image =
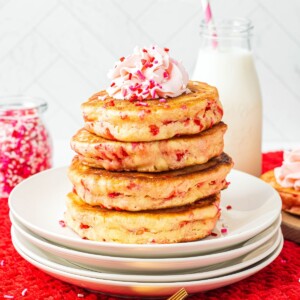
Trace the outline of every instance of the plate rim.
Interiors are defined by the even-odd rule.
[[[51,241],[65,246],[68,243],[76,244],[77,249],[83,248],[87,249],[90,247],[94,249],[100,247],[102,252],[109,251],[109,249],[124,249],[128,250],[139,249],[139,251],[144,250],[152,250],[154,251],[172,249],[179,249],[184,251],[188,251],[191,248],[199,246],[216,247],[216,245],[221,244],[217,249],[223,249],[235,245],[252,237],[272,224],[278,217],[281,211],[281,200],[277,192],[269,185],[265,183],[258,178],[249,174],[233,169],[229,175],[238,174],[235,176],[249,176],[254,179],[257,180],[273,193],[272,198],[272,203],[277,203],[278,207],[278,212],[254,229],[249,229],[243,232],[243,238],[241,241],[241,233],[232,235],[223,236],[217,239],[201,240],[183,243],[163,244],[125,244],[109,242],[101,242],[86,240],[79,238],[64,236],[54,233],[46,229],[42,229],[31,223],[23,217],[18,214],[14,208],[14,196],[22,186],[35,179],[36,177],[45,176],[49,173],[60,172],[66,173],[68,166],[63,166],[49,169],[36,174],[26,179],[16,186],[11,193],[8,201],[10,209],[14,214],[15,217],[26,227],[37,234]],[[211,250],[206,250],[198,253],[208,252]],[[99,251],[95,252],[91,251],[91,253],[100,253]],[[144,256],[143,251],[139,255]],[[224,247],[222,245],[226,243]]]
[[[158,287],[163,288],[175,289],[181,288],[183,284],[188,292],[192,288],[197,288],[192,290],[193,293],[215,289],[220,287],[229,285],[242,280],[246,278],[251,276],[264,268],[273,262],[278,256],[283,248],[283,244],[284,240],[281,232],[281,239],[280,243],[276,249],[267,257],[260,262],[249,268],[243,269],[242,271],[227,275],[209,279],[191,281],[183,282],[162,282],[158,283],[136,282],[113,281],[81,276],[72,274],[62,271],[58,271],[54,269],[47,267],[25,255],[18,247],[15,247],[17,252],[27,261],[42,271],[60,280],[76,285],[77,284],[57,277],[57,273],[52,273],[57,272],[64,275],[64,279],[68,276],[70,276],[66,278],[76,279],[81,281],[81,287],[86,288],[82,284],[84,282],[98,284],[100,289],[102,284],[106,284],[112,287],[114,286],[128,288],[132,288],[133,285],[140,287],[144,287],[146,286],[150,288]],[[208,284],[219,284],[215,287],[206,289],[204,286]],[[133,295],[140,296],[147,296],[141,292],[135,291],[136,293]],[[223,281],[227,279],[231,281],[227,283]],[[158,293],[163,296],[167,293]],[[45,268],[49,270],[45,272]],[[94,291],[102,291],[98,289]],[[13,244],[14,242],[12,238]]]
[[[27,250],[20,249],[27,255],[33,259],[47,266],[60,270],[61,266],[70,270],[69,271],[61,269],[61,271],[65,271],[70,273],[75,269],[75,275],[91,277],[107,280],[114,280],[124,281],[121,277],[136,278],[141,278],[139,279],[132,279],[128,281],[143,282],[155,282],[155,280],[163,281],[164,278],[171,279],[165,282],[183,281],[178,279],[181,277],[186,278],[184,281],[189,280],[187,281],[213,278],[241,270],[259,262],[273,252],[279,246],[281,238],[280,232],[280,228],[276,227],[275,232],[274,230],[268,240],[275,239],[274,243],[262,252],[246,261],[241,261],[232,265],[229,265],[223,268],[218,269],[216,264],[217,269],[201,272],[203,271],[179,274],[158,275],[140,274],[125,274],[98,272],[91,270],[89,270],[73,264],[67,261],[68,265],[64,265],[66,260],[53,254],[48,253],[34,244],[29,240],[25,239],[31,248],[29,250],[27,245],[21,244]],[[13,224],[11,230],[15,240],[19,238],[16,236],[16,232],[20,234]],[[54,261],[50,261],[40,255],[36,250],[41,251],[46,256],[51,256]],[[264,243],[254,250],[255,251],[259,248],[264,248]],[[120,279],[112,279],[116,276],[120,276]],[[248,256],[248,252],[240,257]],[[218,273],[217,273],[218,270],[224,270]],[[17,243],[22,243],[19,239]],[[79,273],[83,271],[83,275]]]
[[[112,260],[119,261],[117,260],[121,259],[128,262],[138,261],[136,262],[145,262],[143,261],[152,262],[156,262],[160,261],[165,260],[172,262],[178,260],[183,263],[185,260],[193,258],[197,259],[200,257],[206,257],[215,255],[219,255],[225,252],[237,252],[242,248],[247,248],[247,251],[250,247],[250,250],[243,254],[243,255],[251,251],[253,251],[263,243],[267,241],[274,235],[276,231],[280,226],[281,220],[280,215],[271,226],[275,223],[275,227],[272,232],[258,240],[248,245],[236,248],[224,249],[227,251],[221,251],[210,253],[205,253],[201,255],[188,256],[184,257],[156,258],[151,258],[129,257],[119,257],[104,255],[89,253],[70,248],[63,247],[63,246],[51,243],[51,242],[40,240],[40,237],[32,235],[30,231],[25,227],[25,229],[22,228],[22,224],[15,225],[15,222],[12,221],[13,225],[19,233],[19,227],[22,232],[20,233],[24,238],[28,240],[28,235],[33,239],[38,241],[41,244],[45,244],[49,245],[53,249],[62,249],[61,251],[67,254],[74,254],[76,253],[79,257],[82,253],[82,256],[90,257],[91,259],[94,257],[106,258],[108,257]],[[244,242],[245,244],[250,240],[255,238],[255,236]],[[23,232],[25,232],[25,237],[23,233]],[[265,229],[266,231],[269,227]],[[43,250],[49,252],[51,251]]]

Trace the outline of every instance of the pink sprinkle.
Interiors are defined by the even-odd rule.
[[[27,293],[28,289],[26,288],[24,289],[23,290],[21,293],[22,296],[25,296]]]
[[[14,299],[14,296],[10,295],[4,295],[3,297],[6,299]]]
[[[3,260],[1,260],[0,264],[2,268],[5,264],[5,261]]]
[[[62,227],[66,227],[66,225],[64,221],[65,220],[59,220],[59,225]]]
[[[123,88],[125,89],[122,89],[122,94],[124,98],[127,94],[127,89]]]
[[[85,297],[84,294],[78,293],[77,296],[79,298],[84,298]]]
[[[139,69],[137,72],[136,72],[139,77],[141,80],[145,80],[146,78]]]
[[[156,64],[159,62],[156,60],[153,62]]]
[[[227,228],[221,228],[221,232],[222,234],[226,234],[227,232]]]
[[[135,106],[142,106],[147,107],[150,105],[146,102],[138,101],[140,102],[135,103]]]
[[[131,144],[133,149],[134,149],[140,144],[137,142],[132,142]]]
[[[166,99],[162,98],[158,100],[160,101],[158,102],[162,103],[166,103],[168,101]]]
[[[151,91],[151,94],[152,98],[155,98],[156,94],[156,90],[155,89]]]
[[[164,79],[165,78],[169,78],[169,75],[167,71],[166,70],[163,74]]]
[[[227,210],[231,210],[232,208],[232,206],[231,205],[227,205],[226,208]]]
[[[285,264],[287,261],[288,260],[282,259],[281,258],[281,263]]]

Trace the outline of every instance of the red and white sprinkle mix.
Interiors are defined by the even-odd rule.
[[[232,208],[232,206],[231,205],[227,205],[226,208],[227,210],[231,210]]]
[[[62,227],[66,227],[65,221],[63,220],[59,220],[59,225]]]
[[[25,296],[27,293],[28,289],[26,288],[24,289],[23,290],[21,293],[22,296]]]
[[[0,126],[1,130],[0,135],[0,194],[4,197],[8,197],[9,194],[14,187],[16,185],[24,179],[34,174],[51,167],[51,148],[48,134],[39,116],[37,109],[31,108],[24,109],[8,109],[4,111],[1,111],[0,120]]]

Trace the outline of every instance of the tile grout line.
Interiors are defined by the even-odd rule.
[[[2,5],[1,7],[0,5],[0,10],[4,8],[10,1],[11,3],[11,0],[7,0],[7,2],[3,4]]]
[[[145,31],[139,26],[138,27],[135,23],[135,20],[120,6],[116,3],[114,2],[116,1],[112,1],[112,2],[127,18],[136,28],[138,28],[139,31],[148,38],[151,42],[152,43],[154,44],[155,42],[153,38],[154,37],[152,37]]]
[[[38,79],[38,77],[44,76],[42,75],[45,74],[50,68],[54,64],[60,59],[60,55],[57,53],[56,52],[56,57],[50,62],[48,64],[43,70],[40,71],[38,75],[37,75],[30,79],[32,80],[24,87],[24,90],[26,90],[30,88]]]
[[[11,48],[8,52],[1,57],[0,58],[0,62],[4,60],[7,56],[9,56],[12,51],[21,44],[24,40],[28,38],[36,28],[57,8],[58,4],[58,3],[52,7],[43,17],[43,18],[38,21],[31,29],[16,42]]]
[[[269,118],[269,117],[264,114],[263,115],[263,120],[265,120],[271,124],[272,128],[272,129],[276,129],[274,130],[279,134],[282,139],[287,139],[288,137],[284,134],[285,133],[281,131],[281,129],[276,126]]]
[[[47,44],[55,49],[60,57],[64,59],[65,62],[69,64],[72,68],[76,70],[84,80],[94,88],[98,88],[97,87],[90,79],[86,77],[86,75],[82,73],[80,69],[74,63],[69,60],[67,56],[54,45],[48,40],[47,40],[41,32],[37,31],[36,30],[37,35],[44,40]]]
[[[169,43],[174,37],[180,33],[180,31],[184,29],[184,27],[186,27],[189,23],[193,21],[196,16],[201,10],[202,9],[198,9],[190,18],[183,23],[181,28],[180,28],[169,37],[165,42],[165,44]],[[200,22],[201,18],[199,18],[199,25],[200,27]]]
[[[80,19],[77,15],[77,14],[70,10],[68,8],[63,2],[61,2],[61,6],[68,11],[73,18],[82,26],[98,41],[99,41],[99,38],[90,27],[90,26]],[[101,46],[105,48],[108,52],[112,54],[116,57],[117,57],[117,55],[113,50],[109,49],[106,45],[101,43]]]
[[[63,112],[69,116],[75,123],[76,125],[78,122],[76,116],[74,116],[70,110],[65,110],[63,106],[60,105],[60,101],[56,99],[56,97],[50,92],[49,91],[39,80],[35,83],[50,96]]]
[[[255,57],[268,69],[279,82],[281,82],[282,85],[295,97],[297,101],[300,101],[300,95],[299,95],[282,79],[270,66],[267,62],[266,62],[256,53]]]
[[[300,41],[297,40],[291,33],[287,31],[278,18],[275,16],[269,11],[267,9],[260,1],[258,4],[273,20],[284,32],[299,48],[300,46]]]
[[[152,0],[144,9],[134,20],[135,22],[139,20],[145,13],[146,11],[154,5],[157,4],[157,0]],[[122,10],[123,14],[124,13],[124,9],[119,8],[121,7],[120,6],[117,2],[116,0],[111,0],[113,4],[117,7]],[[126,14],[128,14],[127,11]]]

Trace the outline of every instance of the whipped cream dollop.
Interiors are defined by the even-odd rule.
[[[121,57],[113,69],[109,72],[108,77],[112,80],[110,86],[106,90],[109,95],[115,99],[138,100],[153,99],[171,97],[176,97],[188,91],[187,86],[189,78],[187,73],[182,64],[169,56],[169,49],[165,48],[163,49],[157,46],[152,46],[148,48],[140,48],[136,47],[133,54],[127,57]]]
[[[281,167],[279,167],[274,169],[274,173],[276,180],[282,187],[293,188],[296,190],[300,190],[300,149],[295,149],[297,150],[285,151],[284,154],[284,159]]]

